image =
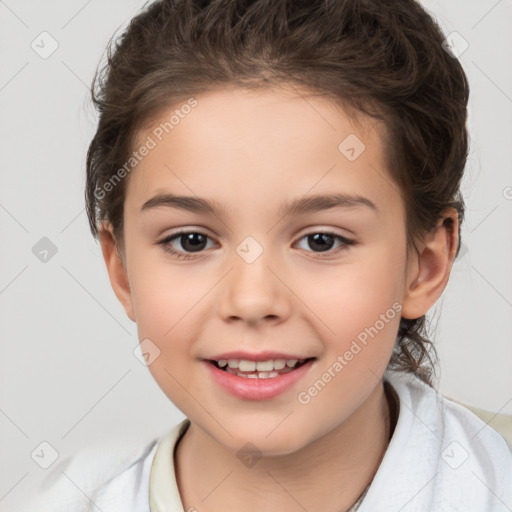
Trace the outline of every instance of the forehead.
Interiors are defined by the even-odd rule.
[[[238,87],[232,84],[197,95],[176,100],[153,114],[143,124],[136,134],[136,145],[140,145],[148,134],[153,134],[158,140],[172,132],[176,134],[181,125],[193,125],[195,134],[200,138],[204,132],[208,132],[209,139],[213,134],[212,126],[219,128],[221,123],[224,131],[232,127],[242,136],[241,128],[253,132],[259,128],[268,135],[273,131],[278,132],[284,128],[290,133],[309,127],[304,133],[322,130],[336,132],[342,129],[357,133],[369,142],[372,137],[385,140],[386,131],[383,123],[361,112],[344,100],[335,99],[327,94],[288,83],[282,83],[271,88],[263,86],[257,87]],[[224,140],[224,146],[231,142]]]
[[[147,200],[149,195],[164,192],[166,188],[178,187],[189,195],[201,192],[211,197],[244,196],[250,201],[258,193],[272,195],[267,198],[287,195],[287,188],[293,196],[311,191],[318,193],[342,186],[343,192],[357,194],[363,188],[373,196],[398,193],[385,167],[384,129],[381,123],[362,114],[356,117],[342,105],[323,95],[289,86],[272,89],[246,89],[231,87],[213,91],[186,99],[160,111],[138,133],[136,149],[151,140],[153,147],[136,167],[130,178],[136,187],[128,187],[128,195],[135,190]]]

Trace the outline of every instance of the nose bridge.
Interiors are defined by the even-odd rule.
[[[287,297],[288,290],[276,275],[275,267],[279,266],[275,260],[274,252],[266,247],[252,236],[247,236],[235,249],[230,262],[232,269],[229,273],[226,280],[226,288],[220,303],[220,312],[224,319],[229,319],[235,317],[254,323],[267,318],[277,319],[285,317],[289,311],[289,301]]]

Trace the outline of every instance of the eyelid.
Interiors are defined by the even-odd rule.
[[[327,234],[340,237],[347,242],[354,243],[355,241],[350,237],[353,235],[346,235],[336,232],[334,228],[309,226],[309,227],[301,229],[302,234],[296,236],[295,241],[299,240],[311,234]],[[179,235],[184,234],[197,233],[214,240],[214,237],[210,235],[207,229],[202,227],[188,226],[190,227],[177,228],[177,230],[163,236],[159,236],[159,244],[167,240],[178,236]]]
[[[301,229],[296,237],[301,238],[307,235],[312,234],[323,233],[332,235],[339,236],[348,240],[357,235],[350,230],[338,227],[323,226],[318,224],[314,224]]]
[[[323,234],[331,236],[335,240],[341,243],[339,247],[322,252],[322,251],[319,252],[304,250],[306,253],[313,254],[315,259],[327,259],[338,256],[342,253],[348,250],[352,246],[358,245],[354,239],[348,238],[333,231],[329,231],[328,229],[313,229],[298,237],[294,245],[298,243],[309,236],[317,234]]]
[[[293,245],[295,245],[309,236],[320,234],[328,235],[342,244],[339,247],[322,252],[309,251],[302,249],[305,253],[315,254],[314,259],[327,259],[331,257],[335,257],[348,250],[352,246],[357,245],[356,240],[349,238],[334,231],[329,228],[315,228],[311,226],[299,236],[297,236]],[[206,248],[197,252],[188,252],[174,249],[170,244],[174,241],[179,239],[181,235],[193,234],[199,234],[210,240],[212,240],[216,243],[212,237],[200,229],[192,227],[180,228],[178,231],[170,233],[156,243],[162,246],[163,250],[179,260],[190,260],[200,258],[209,252]]]
[[[209,230],[205,228],[197,226],[193,226],[180,227],[164,235],[158,235],[157,240],[159,241],[156,243],[162,243],[162,242],[171,238],[176,237],[179,235],[183,235],[187,234],[194,233],[200,234],[213,240],[216,238],[211,235]],[[165,233],[169,230],[164,230]]]
[[[214,239],[206,233],[198,229],[192,228],[181,228],[177,231],[169,234],[160,239],[156,244],[162,246],[163,251],[170,254],[180,260],[188,260],[203,256],[208,251],[204,250],[195,253],[193,252],[179,251],[173,248],[170,244],[175,240],[179,240],[180,236],[190,234],[190,233],[199,234],[210,240]]]
[[[193,228],[181,228],[174,232],[167,234],[163,237],[159,237],[157,244],[163,244],[167,243],[172,240],[173,241],[179,238],[180,235],[185,235],[193,233],[201,235],[210,240],[214,240],[214,238],[209,234],[201,229],[197,229],[192,227]]]

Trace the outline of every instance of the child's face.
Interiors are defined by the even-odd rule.
[[[137,323],[140,340],[150,339],[161,353],[148,367],[161,388],[193,423],[224,445],[237,450],[249,440],[266,454],[291,453],[336,428],[367,400],[375,390],[392,354],[410,274],[407,266],[404,207],[398,190],[384,166],[384,148],[376,125],[369,121],[364,130],[351,122],[342,109],[324,98],[281,91],[251,92],[233,89],[196,97],[197,103],[159,142],[154,130],[169,119],[170,111],[162,112],[161,118],[140,134],[138,149],[151,138],[157,143],[132,171],[126,192],[124,222],[127,286],[116,290],[130,317]],[[315,360],[284,388],[256,399],[257,379],[242,379],[250,389],[245,396],[225,389],[214,376],[228,378],[206,361],[233,350],[254,354],[271,351]],[[372,202],[376,208],[363,204],[282,215],[281,206],[310,196],[330,194],[358,195]],[[220,206],[215,214],[159,204],[143,208],[151,199],[167,194],[205,199]],[[178,259],[160,242],[181,230],[202,233],[203,237],[177,237],[166,245],[191,259]],[[313,235],[327,231],[355,242],[347,245],[334,238]],[[354,135],[366,146],[363,153]]]

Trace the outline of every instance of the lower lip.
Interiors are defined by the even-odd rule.
[[[306,375],[312,366],[315,360],[314,359],[309,361],[293,371],[271,378],[246,378],[231,374],[218,368],[212,363],[208,361],[203,361],[208,368],[214,381],[231,394],[242,399],[259,401],[273,398],[285,392]]]

